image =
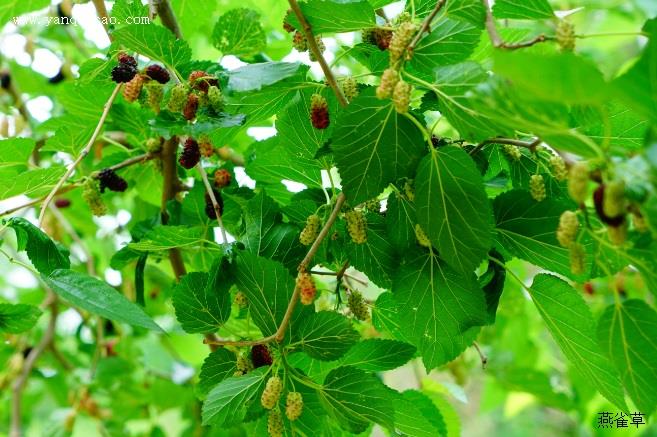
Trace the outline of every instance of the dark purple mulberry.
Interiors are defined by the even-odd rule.
[[[113,68],[111,72],[111,77],[114,82],[119,83],[125,83],[129,82],[134,78],[137,73],[137,68],[134,66],[122,63]]]
[[[126,190],[128,186],[127,181],[115,173],[115,171],[109,168],[105,168],[99,172],[97,178],[99,181],[99,188],[101,193],[105,193],[104,192],[106,188],[112,191],[118,192],[122,192]]]
[[[117,58],[119,63],[122,64],[128,65],[136,68],[137,67],[137,63],[134,57],[124,53],[120,53]]]
[[[179,159],[179,162],[181,166],[187,169],[191,169],[200,161],[201,155],[199,147],[197,142],[193,138],[188,138],[185,142],[184,147]]]
[[[148,66],[146,70],[146,74],[152,79],[162,84],[166,84],[170,80],[170,76],[167,70],[163,66],[156,64]]]
[[[273,361],[269,348],[265,345],[254,345],[251,350],[251,358],[254,368],[271,365]]]
[[[215,209],[209,194],[207,192],[205,195],[205,204],[206,202],[205,209],[206,215],[211,219],[216,219],[217,217]],[[213,189],[214,196],[217,202],[218,207],[220,215],[223,215],[223,200],[221,195],[219,191]]]

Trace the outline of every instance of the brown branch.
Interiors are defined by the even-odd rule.
[[[222,213],[220,206],[219,206],[215,196],[214,191],[208,179],[207,174],[202,166],[200,160],[196,167],[202,177],[203,183],[212,203],[218,223],[222,236],[223,244],[228,246],[228,241],[226,232],[223,223],[221,215]]]
[[[51,316],[46,330],[39,343],[30,351],[25,360],[21,372],[12,385],[12,399],[11,420],[9,437],[21,437],[22,433],[21,428],[21,406],[22,394],[28,379],[36,361],[52,342],[54,338],[57,318],[58,316],[57,299],[53,292],[49,291],[45,303],[50,309]]]
[[[482,367],[485,370],[487,366],[488,362],[488,358],[483,352],[476,341],[472,343],[474,348],[475,348],[479,355]]]
[[[135,164],[144,163],[148,161],[159,157],[159,152],[152,153],[148,152],[149,153],[142,154],[125,160],[112,166],[108,167],[110,169],[115,171]]]
[[[283,340],[300,295],[301,290],[296,284],[294,290],[283,318],[276,332],[269,336],[256,340],[244,340],[234,341],[226,340],[210,341],[206,339],[205,343],[211,345],[224,346],[228,345],[237,346],[250,346],[269,343],[275,341],[279,342]],[[318,250],[322,242],[328,234],[332,226],[336,220],[346,199],[344,193],[340,193],[337,198],[333,209],[329,217],[304,258],[299,265],[298,270],[301,272],[305,272],[308,265]],[[340,271],[346,270],[347,262]]]
[[[87,156],[101,131],[107,117],[110,109],[120,89],[122,84],[117,84],[104,106],[104,108],[98,123],[93,133],[86,146],[82,150],[74,162],[69,167],[63,176],[59,180],[45,199],[41,207],[41,211],[39,215],[39,227],[42,227],[45,213],[50,203],[59,190],[70,176],[81,161]]]
[[[41,198],[33,199],[25,203],[15,207],[8,209],[4,211],[0,212],[0,217],[11,214],[25,208],[36,205],[43,202],[45,200],[45,196]],[[63,194],[76,188],[81,185],[74,183],[67,186],[61,188],[56,194]]]
[[[110,24],[107,10],[105,5],[104,0],[91,0],[97,12],[97,16],[101,19],[101,23],[102,23],[105,31],[109,38],[111,42],[113,39],[109,31],[109,24]]]
[[[346,107],[348,103],[341,89],[336,80],[334,75],[325,59],[316,42],[310,25],[303,14],[296,0],[288,0],[291,7],[303,29],[309,48],[319,63],[329,85],[334,92],[341,106]]]
[[[155,9],[163,25],[167,28],[175,35],[177,39],[182,39],[183,37],[177,20],[169,2],[169,0],[151,0],[152,7]]]
[[[440,10],[445,6],[446,0],[438,0],[435,7],[422,23],[419,30],[414,37],[407,47],[408,56],[412,56],[413,51],[418,43],[422,37],[424,33],[431,33],[431,25],[434,19]]]
[[[498,32],[492,12],[488,0],[482,0],[486,13],[485,26],[492,44],[494,47],[502,49],[512,50],[529,47],[533,45],[553,39],[553,38],[541,34],[532,39],[525,42],[513,43],[509,43],[504,41]]]

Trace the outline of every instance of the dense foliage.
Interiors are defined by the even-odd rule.
[[[649,420],[657,405],[657,134],[657,8],[651,1],[482,0],[316,0],[136,1],[4,1],[0,8],[3,52],[14,53],[0,59],[0,208],[2,216],[0,270],[0,434],[102,436],[463,435],[588,435],[615,430],[624,416],[635,432],[655,432]],[[59,73],[47,79],[38,72],[45,52],[60,59]],[[104,30],[111,45],[99,49],[85,31]],[[18,40],[25,49],[7,49]]]

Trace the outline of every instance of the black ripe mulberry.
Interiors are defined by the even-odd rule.
[[[188,138],[185,142],[182,153],[179,158],[180,165],[186,169],[190,169],[194,167],[200,160],[201,156],[199,147],[197,142],[192,138]]]
[[[54,201],[54,204],[58,209],[67,208],[71,205],[71,201],[69,199],[63,198],[59,198]]]
[[[115,171],[109,168],[105,168],[99,172],[97,178],[99,181],[99,188],[101,193],[105,193],[104,192],[106,188],[111,191],[118,192],[122,192],[126,190],[128,186],[127,181],[115,173]]]
[[[254,368],[271,365],[273,361],[271,353],[269,349],[266,345],[254,345],[251,350],[251,359]]]
[[[210,195],[206,192],[205,199],[205,211],[207,216],[211,219],[216,219],[217,215],[212,202]],[[219,214],[222,215],[223,213],[223,199],[219,191],[213,189],[213,193],[218,206]]]
[[[193,93],[190,93],[187,98],[187,100],[182,111],[183,115],[186,120],[190,121],[196,118],[196,114],[199,106],[199,99],[197,95]]]
[[[145,73],[152,79],[162,84],[166,84],[170,80],[170,76],[167,70],[159,64],[154,64],[147,67]]]
[[[121,63],[113,68],[111,72],[111,76],[113,81],[117,83],[125,83],[129,82],[134,78],[137,73],[137,68],[133,66]]]
[[[328,107],[328,104],[325,98],[319,94],[313,94],[311,97],[310,116],[311,122],[313,126],[317,129],[325,129],[329,126],[330,122]]]
[[[0,88],[5,89],[5,90],[9,89],[11,82],[11,77],[9,72],[7,71],[4,71],[0,72]]]
[[[137,66],[137,62],[134,57],[124,53],[120,53],[117,58],[119,63],[125,65],[131,66],[136,68]]]

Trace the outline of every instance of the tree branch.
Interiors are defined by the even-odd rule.
[[[296,0],[288,0],[291,7],[303,29],[309,48],[320,65],[327,81],[334,92],[341,106],[346,107],[348,103],[329,66],[318,47],[310,25],[303,14]]]
[[[105,31],[111,42],[113,39],[109,31],[109,24],[110,24],[107,10],[105,5],[104,0],[91,0],[96,10],[97,16],[101,19],[101,23],[102,23]]]
[[[296,284],[284,316],[277,330],[274,334],[257,340],[241,340],[237,341],[221,340],[212,341],[205,339],[206,344],[221,346],[231,345],[234,346],[250,346],[269,343],[275,341],[279,342],[283,340],[290,321],[300,295],[301,290]],[[333,209],[329,217],[304,258],[298,266],[299,272],[305,272],[308,265],[318,250],[322,242],[328,234],[332,226],[336,220],[346,199],[344,193],[340,193],[337,198]],[[340,271],[344,274],[344,270],[349,266],[347,262]]]
[[[177,39],[182,39],[183,37],[178,23],[174,13],[168,0],[151,0],[152,7],[157,13],[163,25],[171,31],[175,35]]]
[[[44,216],[49,204],[60,189],[73,172],[77,166],[88,154],[101,131],[110,109],[120,89],[122,84],[117,84],[104,106],[103,112],[95,129],[88,143],[82,150],[76,159],[69,167],[65,173],[60,179],[45,199],[41,207],[41,211],[39,215],[39,227],[42,227]]]
[[[200,174],[202,178],[207,193],[210,198],[215,212],[222,236],[222,243],[227,246],[228,242],[227,235],[224,227],[221,215],[222,213],[220,206],[219,206],[215,196],[214,191],[208,179],[207,174],[202,166],[200,160],[196,167]]]
[[[431,33],[431,25],[434,19],[440,10],[445,6],[446,0],[438,0],[435,7],[422,23],[420,29],[416,34],[413,39],[409,44],[406,49],[410,56],[412,56],[413,51],[418,43],[422,37],[424,33]]]
[[[500,138],[493,138],[485,140],[480,143],[471,151],[470,150],[470,155],[473,155],[480,151],[485,145],[492,144],[501,144],[510,145],[527,148],[533,152],[542,141],[538,138],[531,141],[524,141],[515,139],[499,137]]]
[[[497,29],[488,0],[482,0],[486,14],[485,25],[491,41],[494,47],[502,49],[513,50],[532,46],[532,45],[553,39],[554,38],[541,34],[528,41],[516,43],[506,43],[501,37]]]
[[[12,386],[12,391],[13,395],[12,400],[11,420],[9,437],[22,437],[21,424],[21,406],[22,394],[27,382],[27,380],[37,360],[52,342],[55,334],[56,323],[58,315],[57,302],[57,298],[50,290],[46,299],[46,304],[50,309],[51,316],[46,330],[39,343],[30,351],[25,360],[20,374],[14,382]]]

